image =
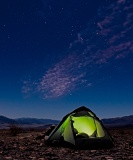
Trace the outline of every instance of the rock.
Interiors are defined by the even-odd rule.
[[[114,160],[114,158],[109,156],[104,158],[107,160]]]
[[[2,156],[0,156],[0,160],[4,160]]]
[[[8,156],[10,157],[5,157],[6,160],[12,160],[12,157]]]
[[[120,134],[120,129],[115,129],[110,131],[110,132],[113,137],[115,141],[115,147],[109,150],[76,150],[68,148],[58,147],[54,147],[46,146],[43,139],[36,139],[37,136],[43,134],[40,132],[36,132],[32,131],[23,133],[19,135],[15,138],[4,134],[0,136],[0,152],[1,158],[0,160],[123,160],[121,159],[129,160],[133,160],[133,135],[133,129],[126,129],[123,133],[123,135]]]

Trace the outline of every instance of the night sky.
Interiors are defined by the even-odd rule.
[[[60,119],[69,112],[83,105],[86,106],[96,113],[99,118],[116,117],[133,114],[133,0],[18,0],[3,0],[0,5],[0,114],[11,118],[26,117],[43,118]]]

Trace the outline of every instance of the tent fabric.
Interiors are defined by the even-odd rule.
[[[88,148],[112,148],[113,146],[112,138],[111,137],[105,128],[102,123],[96,115],[89,109],[83,106],[79,108],[78,108],[65,116],[56,128],[51,132],[46,141],[47,144],[55,145],[71,146],[83,149]]]

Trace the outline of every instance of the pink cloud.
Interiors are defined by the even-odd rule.
[[[42,92],[44,98],[53,98],[61,96],[66,94],[70,92],[74,89],[77,82],[81,81],[84,75],[83,73],[77,74],[77,70],[75,73],[76,67],[78,64],[77,56],[76,58],[73,54],[73,56],[69,55],[71,56],[69,56],[61,61],[52,68],[47,71],[47,72],[42,78],[39,84],[38,85],[38,91]]]
[[[69,50],[67,50],[68,56],[67,56],[52,67],[47,70],[41,78],[38,83],[35,83],[29,86],[29,83],[25,83],[22,89],[24,93],[31,92],[34,87],[36,91],[42,94],[44,99],[51,98],[56,98],[68,94],[80,86],[84,86],[88,87],[93,86],[88,77],[92,78],[91,77],[93,71],[94,73],[94,68],[98,67],[100,68],[101,66],[105,67],[108,62],[122,59],[132,54],[133,50],[133,39],[128,35],[132,35],[133,31],[132,27],[133,21],[133,6],[129,0],[126,4],[126,0],[119,0],[106,7],[102,11],[101,16],[96,16],[95,23],[91,21],[86,28],[77,35],[77,39],[71,42]],[[88,76],[86,79],[86,74]]]

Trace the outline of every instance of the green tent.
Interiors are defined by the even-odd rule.
[[[96,115],[89,109],[83,106],[79,108],[78,108],[65,116],[56,128],[51,132],[46,141],[47,144],[54,145],[72,146],[77,148],[86,149],[106,148],[112,148],[113,146],[112,139],[111,137],[106,130],[102,123]]]

